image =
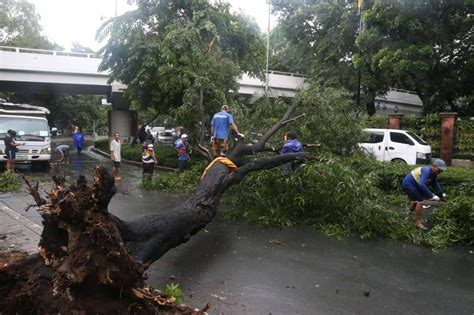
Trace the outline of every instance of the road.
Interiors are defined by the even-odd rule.
[[[186,243],[170,251],[158,261],[151,265],[147,273],[149,285],[160,288],[171,282],[179,283],[184,293],[184,302],[198,308],[209,302],[213,304],[210,314],[434,314],[474,314],[474,247],[460,247],[436,251],[405,243],[386,240],[364,241],[351,237],[340,239],[328,237],[321,233],[304,228],[262,229],[240,222],[227,222],[219,214],[213,222]],[[141,175],[141,169],[123,164],[122,181],[117,184],[117,192],[108,209],[123,220],[130,220],[145,215],[166,211],[186,197],[158,192],[144,192],[137,188]],[[92,169],[96,164],[110,166],[110,161],[86,151],[79,156],[72,152],[70,165],[60,167],[56,171],[65,175],[70,183],[80,172],[90,178]],[[18,213],[36,223],[41,224],[41,217],[32,210],[25,212],[24,208],[33,201],[25,192],[0,194],[0,201]],[[27,175],[40,181],[42,188],[47,190],[51,187],[50,174],[22,169]]]

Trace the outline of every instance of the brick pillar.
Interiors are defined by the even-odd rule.
[[[448,112],[444,113],[440,113],[441,120],[440,137],[440,158],[444,160],[448,165],[451,165],[453,152],[454,148],[454,138],[455,124],[457,113],[453,112]]]
[[[400,123],[402,115],[403,114],[389,114],[388,117],[388,129],[400,129]]]

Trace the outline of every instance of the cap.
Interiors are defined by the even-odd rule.
[[[432,165],[437,166],[440,170],[445,171],[447,168],[445,161],[441,159],[434,159],[432,163]]]
[[[149,144],[147,147],[150,149],[153,149],[154,148],[153,144]]]
[[[188,135],[187,134],[183,134],[182,133],[181,138],[188,138]]]
[[[229,109],[228,105],[222,105],[221,110],[224,110],[229,111]]]

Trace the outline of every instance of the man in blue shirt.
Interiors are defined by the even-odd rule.
[[[189,145],[187,141],[188,140],[188,136],[186,134],[182,134],[180,138],[181,139],[176,140],[175,145],[175,149],[177,150],[179,167],[178,166],[179,171],[182,171],[188,168],[188,161],[190,160],[189,155],[187,152],[187,147],[188,149]]]
[[[294,131],[290,131],[285,134],[285,141],[281,150],[281,154],[295,153],[302,152],[303,150],[303,145],[297,139],[297,133]],[[292,163],[287,163],[282,166],[284,176],[289,176],[291,175],[292,167]]]
[[[211,133],[212,149],[214,157],[221,156],[225,156],[228,150],[228,146],[229,128],[230,127],[237,133],[239,137],[244,137],[244,135],[239,133],[239,130],[234,122],[233,117],[229,112],[229,108],[227,105],[223,105],[220,112],[216,113],[213,117],[211,123]]]
[[[427,228],[421,221],[422,208],[424,200],[440,201],[440,196],[444,198],[447,196],[442,190],[437,180],[437,175],[447,169],[446,164],[442,159],[433,159],[431,166],[421,167],[416,168],[407,174],[403,181],[402,186],[411,201],[410,210],[415,212],[415,226],[425,231]],[[435,192],[435,194],[428,189],[428,184],[431,184]]]

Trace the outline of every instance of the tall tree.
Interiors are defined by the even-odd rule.
[[[396,86],[416,91],[419,95],[423,102],[425,112],[430,112],[449,109],[457,111],[456,100],[460,97],[472,95],[472,82],[474,82],[474,61],[472,57],[474,49],[474,20],[472,15],[474,11],[474,2],[469,0],[437,1],[376,0],[364,13],[364,20],[366,27],[357,40],[363,50],[360,56],[361,61],[369,66],[373,71],[385,73],[386,79],[390,76]]]
[[[0,45],[7,46],[14,46],[30,48],[47,49],[55,49],[59,47],[57,45],[49,41],[46,37],[41,34],[42,28],[40,24],[40,16],[36,13],[34,5],[24,0],[0,0]]]
[[[359,18],[356,1],[304,0],[291,1],[283,0],[275,0],[274,5],[281,18],[281,25],[287,39],[297,54],[296,60],[302,56],[307,66],[307,73],[313,82],[322,85],[344,87],[352,91],[357,90],[357,71],[361,72],[363,95],[367,104],[378,94],[382,94],[392,86],[416,91],[422,99],[425,112],[429,112],[448,109],[463,109],[468,107],[458,105],[472,94],[473,70],[474,64],[472,60],[473,40],[473,22],[472,15],[474,4],[469,0],[442,1],[434,0],[425,1],[413,0],[365,0],[362,18],[364,27],[359,31]]]
[[[103,50],[104,57],[100,70],[111,70],[111,80],[116,80],[128,85],[126,93],[131,100],[138,101],[142,107],[153,107],[159,112],[167,113],[173,110],[182,123],[187,123],[190,127],[199,121],[203,121],[206,115],[217,108],[218,103],[231,101],[231,91],[237,91],[236,80],[243,70],[255,75],[263,68],[264,47],[257,25],[244,17],[230,12],[228,4],[203,0],[188,1],[142,0],[137,1],[138,9],[105,23],[98,33],[99,39],[110,33],[110,38]]]

